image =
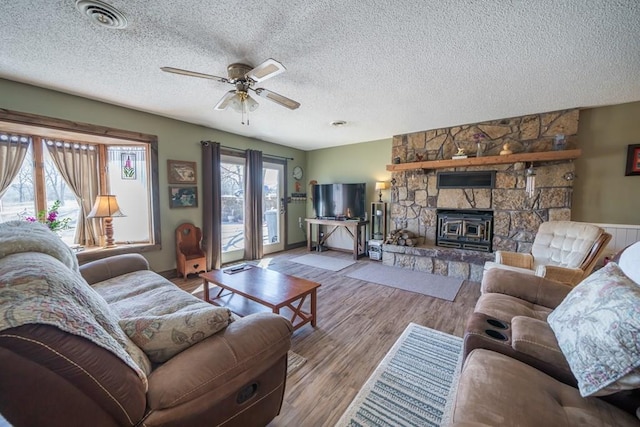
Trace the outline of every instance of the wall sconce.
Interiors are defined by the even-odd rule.
[[[377,202],[382,202],[382,190],[385,190],[389,188],[389,183],[388,183],[384,181],[377,181],[375,185],[375,190],[378,191],[379,191],[379,201]]]
[[[122,217],[126,216],[120,211],[115,195],[98,195],[91,211],[87,216],[89,218],[104,218],[104,230],[106,237],[105,248],[111,248],[116,247],[113,237],[112,217]]]

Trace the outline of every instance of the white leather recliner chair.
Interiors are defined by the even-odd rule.
[[[550,221],[541,224],[533,243],[531,254],[502,251],[496,251],[495,261],[485,262],[484,271],[494,268],[499,268],[531,274],[573,286],[580,282],[591,273],[604,249],[611,239],[611,235],[607,233],[600,227],[587,223],[568,221]]]

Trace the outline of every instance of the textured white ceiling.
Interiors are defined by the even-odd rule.
[[[0,2],[0,77],[58,90],[305,150],[388,138],[397,134],[567,108],[616,104],[640,100],[640,0],[415,0],[375,1],[313,0],[233,0],[105,0],[126,15],[130,24],[125,30],[111,30],[95,26],[75,9],[75,0],[18,0]],[[228,63],[243,62],[255,65],[268,58],[278,59],[289,71],[258,85],[298,101],[303,105],[294,112],[258,97],[259,109],[250,115],[250,126],[240,125],[240,115],[232,110],[219,112],[212,108],[231,86],[211,81],[160,72],[161,65],[225,76]],[[348,125],[338,128],[329,125],[332,120],[346,120]]]

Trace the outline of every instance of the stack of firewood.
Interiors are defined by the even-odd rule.
[[[402,246],[414,246],[419,243],[416,235],[411,231],[403,229],[399,229],[397,230],[393,230],[388,234],[386,239],[384,243]]]

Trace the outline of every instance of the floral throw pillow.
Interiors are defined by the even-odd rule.
[[[613,393],[617,391],[640,388],[640,286],[627,277],[616,263],[612,262],[585,279],[569,293],[565,299],[548,317],[548,321],[577,381],[582,396],[600,396]]]
[[[143,315],[125,318],[121,318],[119,322],[120,326],[133,342],[144,351],[152,362],[161,363],[166,361],[178,353],[225,328],[233,321],[230,311],[224,307],[210,307],[182,310],[170,314],[154,315]]]

